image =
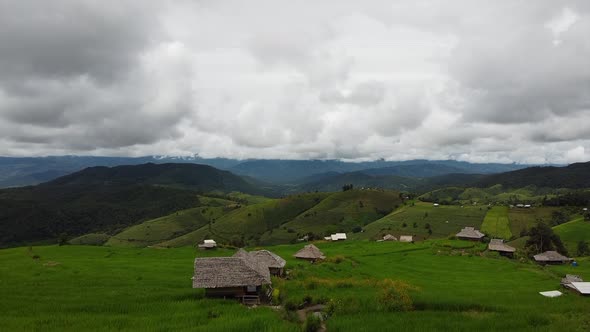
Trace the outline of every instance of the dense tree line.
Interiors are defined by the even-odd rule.
[[[195,192],[187,190],[145,185],[69,185],[65,186],[40,186],[0,191],[0,246],[20,244],[59,238],[65,234],[69,237],[97,231],[112,233],[142,221],[169,214],[175,211],[196,206],[200,203]]]

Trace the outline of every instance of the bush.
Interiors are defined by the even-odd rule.
[[[277,304],[281,303],[281,293],[279,289],[278,288],[274,288],[272,292],[272,303],[276,305]]]
[[[294,311],[298,309],[298,304],[293,300],[287,300],[284,306],[287,311]]]
[[[315,332],[320,330],[321,328],[322,322],[320,318],[313,314],[308,316],[304,324],[304,331],[309,332]]]
[[[411,298],[408,293],[410,286],[402,282],[386,279],[381,283],[381,290],[378,297],[380,305],[381,305],[383,310],[392,312],[393,311],[409,311],[413,309],[413,302]]]

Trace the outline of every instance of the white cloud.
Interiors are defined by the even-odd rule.
[[[369,1],[361,3],[349,1],[183,1],[147,5],[139,1],[105,2],[60,0],[39,7],[35,1],[21,1],[17,7],[0,2],[0,115],[0,152],[11,155],[48,154],[195,154],[241,158],[341,158],[349,160],[427,158],[511,162],[564,162],[585,159],[590,148],[590,43],[590,8],[585,1],[492,2],[482,1]]]

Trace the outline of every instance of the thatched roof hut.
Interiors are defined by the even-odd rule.
[[[398,239],[394,236],[390,234],[386,234],[388,235],[383,236],[383,241],[397,241]]]
[[[491,239],[490,244],[489,242],[488,249],[491,251],[497,251],[501,253],[505,253],[510,254],[514,253],[517,249],[504,243],[504,240],[500,239]]]
[[[282,258],[274,253],[271,252],[267,250],[257,250],[259,251],[254,251],[250,252],[250,255],[254,256],[255,258],[264,263],[269,267],[276,268],[284,268],[286,264],[286,261]]]
[[[312,244],[310,244],[305,246],[300,250],[296,253],[294,255],[295,258],[301,259],[312,260],[312,261],[325,259],[325,257],[323,253],[316,246]]]
[[[193,288],[229,288],[253,286],[259,286],[271,283],[270,274],[267,268],[260,269],[260,265],[253,260],[242,257],[213,257],[209,258],[195,258],[194,269],[195,273],[193,278]]]
[[[473,227],[466,227],[460,230],[460,232],[456,234],[456,237],[460,239],[473,240],[479,241],[486,235],[481,232]]]
[[[574,259],[572,259],[562,255],[555,251],[547,251],[545,252],[540,254],[534,255],[534,258],[536,262],[544,264],[562,264],[570,261]]]

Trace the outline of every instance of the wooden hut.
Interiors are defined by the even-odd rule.
[[[259,261],[258,262],[267,266],[271,275],[280,276],[284,275],[284,270],[286,263],[284,259],[274,253],[267,250],[260,250],[256,251],[252,251],[248,253],[255,259]]]
[[[196,258],[194,264],[193,288],[204,288],[206,296],[212,297],[235,298],[241,299],[242,303],[253,304],[259,304],[261,299],[268,296],[267,288],[263,286],[271,284],[270,273],[267,267],[261,264],[247,254],[243,256],[202,258]]]
[[[490,243],[488,245],[488,250],[492,251],[496,251],[500,253],[500,255],[511,257],[512,257],[514,253],[517,249],[504,243],[504,240],[500,239],[491,239]]]
[[[459,239],[474,241],[482,241],[482,240],[485,235],[481,232],[473,227],[466,227],[460,230],[460,232],[455,235]]]
[[[300,250],[296,253],[295,252],[294,257],[311,261],[323,260],[325,257],[323,253],[316,246],[312,244],[310,244],[305,246]]]
[[[537,263],[544,264],[564,264],[568,262],[574,260],[572,259],[562,255],[555,251],[547,251],[540,254],[534,255],[534,259]]]
[[[198,244],[198,248],[203,250],[214,249],[218,246],[217,245],[215,241],[211,239],[205,239],[202,244]]]

